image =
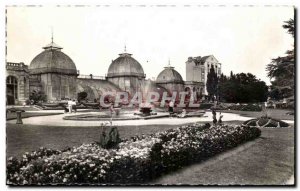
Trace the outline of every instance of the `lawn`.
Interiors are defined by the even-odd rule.
[[[274,109],[267,109],[267,112],[268,116],[276,119],[285,120],[294,120],[294,115],[287,115],[286,113],[293,111],[293,110]],[[233,113],[238,114],[245,117],[256,117],[254,118],[260,117],[262,116],[262,112],[260,110],[259,112],[255,111],[246,111],[228,110],[222,110],[222,112],[227,113]]]
[[[57,115],[62,113],[55,113],[51,112],[53,113],[37,112],[22,112],[22,118],[26,118],[38,116],[42,116]],[[17,114],[14,112],[10,113],[7,113],[7,117],[6,120],[12,120],[17,118]]]
[[[39,111],[41,110],[37,108],[32,106],[24,106],[26,107],[22,106],[7,106],[7,110],[8,108],[11,109],[18,109],[26,111]]]
[[[287,128],[274,128],[276,129],[261,128],[262,132],[261,137],[253,141],[244,144],[234,149],[216,156],[208,160],[182,169],[171,174],[166,175],[152,182],[155,184],[176,184],[180,183],[191,184],[255,184],[259,185],[264,184],[282,184],[288,180],[294,173],[294,126]],[[7,124],[6,129],[7,152],[6,157],[14,156],[21,157],[24,152],[29,152],[37,149],[41,146],[56,149],[63,149],[74,146],[78,146],[84,143],[88,143],[98,141],[100,136],[101,131],[99,127],[81,127],[55,126],[25,125]],[[142,126],[124,126],[118,127],[121,138],[128,138],[135,135],[156,133],[156,132],[178,127],[175,125],[146,125]],[[285,115],[288,110],[275,110],[268,110],[272,117],[287,120],[294,120],[294,116]],[[227,111],[222,111],[236,113],[250,117],[260,117],[262,112]],[[225,123],[235,124],[239,124],[243,121],[231,121]]]
[[[27,125],[7,124],[6,127],[7,157],[13,156],[20,157],[25,152],[33,151],[41,147],[56,149],[63,149],[74,146],[78,146],[84,143],[89,143],[99,141],[101,131],[100,127],[82,127],[60,126],[51,126],[31,125]],[[178,127],[173,125],[145,125],[141,126],[126,126],[118,127],[119,132],[121,138],[129,138],[136,135],[146,134],[146,135],[165,130]],[[236,121],[228,122],[228,123],[235,124],[239,124],[242,122]]]
[[[288,181],[294,173],[295,163],[294,159],[295,155],[294,150],[294,127],[288,128],[278,128],[274,129],[266,128],[261,128],[262,132],[261,137],[253,141],[245,143],[236,148],[216,156],[206,161],[184,168],[181,170],[171,174],[166,175],[151,183],[156,184],[179,184],[181,183],[193,185],[198,184],[206,184],[215,185],[219,184],[226,185],[230,184],[237,185],[243,184],[260,185],[281,185]]]
[[[44,147],[56,149],[63,149],[69,147],[82,145],[80,144],[85,143],[89,143],[99,141],[101,130],[99,127],[81,127],[55,126],[23,125],[7,124],[7,128],[6,132],[7,136],[7,157],[14,156],[20,157],[25,152],[36,150],[40,147]],[[118,127],[119,132],[121,138],[128,138],[135,135],[148,134],[154,133],[159,131],[163,131],[168,129],[178,127],[171,125],[149,125],[145,126],[128,126]]]

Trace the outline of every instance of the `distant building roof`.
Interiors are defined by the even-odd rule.
[[[194,57],[189,57],[187,62],[193,62],[197,65],[202,64],[204,64],[209,57],[215,57],[212,55],[209,55],[205,56],[202,57],[200,56]]]

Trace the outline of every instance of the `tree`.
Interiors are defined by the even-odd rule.
[[[294,81],[295,75],[294,71],[295,65],[295,61],[294,44],[292,50],[288,50],[286,51],[286,55],[282,57],[273,58],[270,64],[267,65],[266,69],[268,73],[268,77],[272,80],[273,78],[273,81],[271,81],[273,87],[279,92],[281,98],[282,97],[289,97],[293,95],[294,95],[294,90],[295,86]],[[293,19],[292,19],[289,20],[284,22],[283,28],[288,30],[286,31],[294,37],[295,32],[294,21]]]
[[[211,99],[215,97],[213,96],[217,96],[218,86],[218,77],[214,69],[214,67],[211,67],[209,73],[207,75],[207,79],[206,86],[210,101],[211,100],[213,100]]]
[[[220,77],[219,84],[219,93],[220,99],[227,102],[236,103],[262,102],[266,101],[267,98],[268,88],[265,83],[265,82],[258,80],[253,74],[249,73],[243,73],[233,74],[231,71],[230,77],[227,77],[222,74]]]
[[[77,95],[77,99],[79,103],[80,101],[86,99],[88,95],[86,92],[79,92]]]
[[[29,98],[31,100],[33,100],[33,104],[35,104],[41,101],[45,102],[47,101],[47,97],[43,91],[39,91],[33,90],[30,95]]]

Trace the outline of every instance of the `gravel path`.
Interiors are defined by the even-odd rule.
[[[131,120],[117,121],[113,121],[113,125],[121,126],[125,126],[127,125],[131,126],[138,125],[155,125],[161,124],[178,125],[197,122],[211,122],[212,120],[212,116],[211,112],[206,112],[203,117],[176,118],[164,118],[144,120],[143,119],[139,120]],[[63,117],[66,116],[73,115],[77,115],[73,113],[74,114],[64,114],[48,116],[41,116],[22,119],[24,124],[37,125],[44,125],[48,126],[50,124],[53,126],[99,126],[99,124],[105,121],[83,121],[63,120]],[[223,117],[222,120],[225,121],[243,121],[251,119],[251,117],[244,117],[237,114],[229,113],[222,113]],[[15,124],[17,120],[10,120],[6,122],[10,124]],[[93,115],[93,112],[88,113]],[[218,118],[219,113],[216,117]]]

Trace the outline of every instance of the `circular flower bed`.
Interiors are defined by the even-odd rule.
[[[163,174],[193,163],[198,162],[223,151],[234,147],[246,141],[248,141],[260,136],[260,131],[257,127],[220,125],[216,126],[196,124],[188,126],[184,126],[174,129],[149,135],[136,136],[121,142],[116,149],[105,150],[95,143],[85,144],[62,151],[51,150],[42,148],[38,151],[30,153],[26,153],[21,160],[14,158],[9,158],[7,162],[7,184],[13,184],[24,185],[67,184],[125,184],[143,183],[157,177]]]
[[[261,118],[252,119],[248,120],[242,123],[245,125],[258,127],[273,128],[278,128],[289,127],[289,124],[283,121],[271,118],[272,117],[259,117]]]

